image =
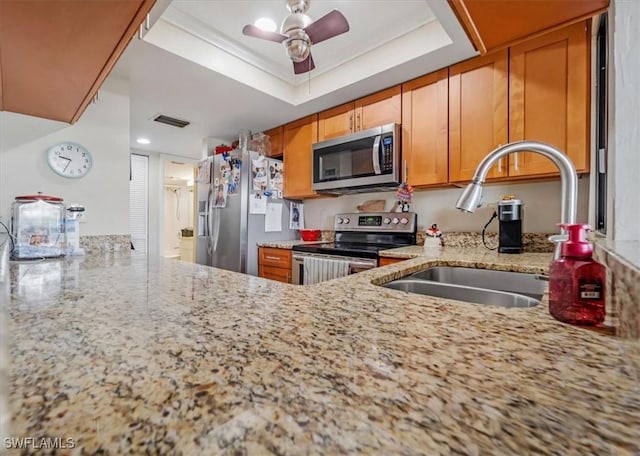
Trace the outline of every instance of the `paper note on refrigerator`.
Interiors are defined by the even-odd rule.
[[[304,229],[304,220],[303,203],[298,203],[292,202],[291,205],[289,225],[289,229]]]
[[[278,232],[282,231],[282,203],[274,203],[272,204],[267,204],[266,212],[265,217],[265,232]]]
[[[263,196],[261,192],[252,192],[249,198],[249,210],[251,214],[266,214],[268,197]]]

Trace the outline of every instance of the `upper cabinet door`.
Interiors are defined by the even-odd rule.
[[[488,55],[471,59],[451,67],[449,71],[449,178],[451,182],[467,181],[471,179],[478,164],[488,153],[497,147],[507,143],[508,133],[508,66],[507,49]],[[507,174],[506,160],[502,159],[490,171],[487,177],[501,177]]]
[[[312,189],[312,144],[317,142],[317,114],[312,115],[287,124],[283,126],[284,142],[284,197],[294,199],[300,199],[317,196],[317,195]]]
[[[512,47],[510,51],[510,97],[509,141],[534,140],[549,143],[567,154],[572,160],[578,171],[587,172],[589,168],[589,43],[589,29],[588,22],[583,22]],[[509,157],[509,176],[519,176],[558,173],[557,167],[547,158],[534,153],[518,153]]]
[[[322,141],[341,136],[354,132],[354,103],[350,102],[322,112],[318,114],[318,141]]]
[[[320,141],[345,135],[351,133],[391,123],[402,123],[401,94],[401,86],[399,85],[319,113],[318,120],[318,140]]]
[[[391,123],[396,123],[400,124],[402,121],[401,96],[401,85],[398,85],[355,101],[355,131],[360,131]]]
[[[413,186],[420,187],[447,183],[448,177],[448,68],[416,79],[402,85],[402,157],[407,167],[407,176],[402,176]]]
[[[449,0],[450,5],[456,14],[467,34],[478,51],[483,54],[517,43],[525,39],[532,38],[558,29],[583,20],[605,11],[609,5],[609,0],[519,0],[515,1],[497,0]]]
[[[269,156],[276,158],[282,157],[283,153],[283,126],[281,126],[262,132],[270,138],[271,152]]]

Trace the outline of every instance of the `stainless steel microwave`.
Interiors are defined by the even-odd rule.
[[[313,147],[312,169],[313,177],[312,187],[314,191],[329,193],[351,193],[380,190],[394,190],[400,183],[400,140],[401,128],[399,124],[388,124],[382,126],[316,143]]]

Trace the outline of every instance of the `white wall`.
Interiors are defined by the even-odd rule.
[[[10,221],[11,205],[16,196],[41,192],[45,194],[63,197],[65,204],[77,203],[86,206],[86,223],[81,224],[81,235],[129,234],[129,103],[128,82],[112,76],[104,85],[100,93],[100,102],[90,105],[77,123],[73,125],[47,121],[5,112],[0,113],[0,133],[3,138],[12,136],[17,131],[21,132],[20,138],[2,141],[3,146],[0,152],[0,215],[3,221]],[[66,179],[52,172],[46,162],[46,149],[60,141],[72,141],[80,143],[89,149],[94,158],[93,168],[88,175],[80,179]],[[42,128],[28,128],[35,124],[47,126]]]
[[[420,230],[436,222],[443,232],[480,232],[484,224],[488,221],[497,202],[505,195],[513,195],[524,202],[524,232],[541,233],[553,233],[560,230],[556,225],[560,220],[560,180],[543,182],[485,185],[483,195],[483,207],[472,214],[465,214],[455,208],[455,203],[462,190],[461,188],[415,191],[410,210],[418,213],[418,222]],[[333,229],[333,214],[340,212],[356,212],[356,206],[367,199],[385,199],[387,203],[385,210],[390,210],[395,201],[395,192],[359,194],[317,200],[306,200],[304,209],[305,226],[310,228]],[[589,181],[584,175],[579,181],[578,192],[578,208],[577,221],[587,222]],[[497,222],[493,221],[488,229],[489,233],[497,231]]]
[[[609,237],[618,240],[640,240],[640,199],[637,195],[638,181],[640,174],[640,129],[638,121],[640,110],[640,53],[637,46],[640,41],[640,1],[614,0],[611,5],[609,22],[611,26],[609,36],[612,59],[609,59],[610,66],[609,116],[609,158],[608,181],[609,209],[608,220],[609,228],[607,232]]]

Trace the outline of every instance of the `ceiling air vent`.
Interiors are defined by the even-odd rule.
[[[184,128],[190,124],[190,122],[171,117],[164,115],[159,115],[153,118],[153,120],[157,122],[163,123],[168,125],[180,128]]]

